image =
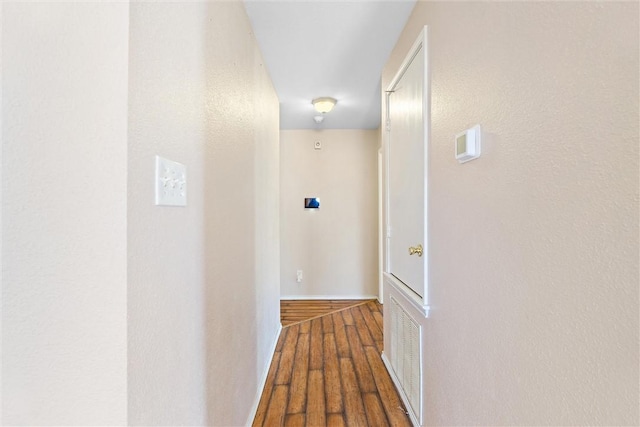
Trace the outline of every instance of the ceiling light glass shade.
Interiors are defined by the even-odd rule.
[[[337,102],[337,100],[333,98],[327,97],[317,98],[312,101],[312,103],[317,111],[320,113],[327,113],[331,111]]]

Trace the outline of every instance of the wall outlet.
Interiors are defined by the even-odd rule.
[[[156,155],[155,174],[155,204],[159,206],[186,206],[186,194],[187,190],[186,169],[183,164],[168,160]]]
[[[303,271],[301,270],[297,270],[296,275],[296,279],[297,283],[301,283],[303,279]]]

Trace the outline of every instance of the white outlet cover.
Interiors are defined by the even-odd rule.
[[[186,168],[183,164],[166,159],[156,155],[155,170],[155,204],[158,206],[186,206],[187,184]]]

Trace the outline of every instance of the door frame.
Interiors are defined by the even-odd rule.
[[[430,268],[429,255],[428,197],[430,184],[428,163],[430,143],[431,115],[431,101],[430,66],[428,44],[428,26],[424,26],[419,36],[412,46],[386,90],[385,103],[384,161],[384,214],[385,218],[384,259],[384,283],[392,286],[402,292],[413,304],[418,309],[427,317],[429,310],[429,300],[428,296]],[[389,111],[389,95],[392,93],[409,66],[418,54],[421,48],[424,53],[423,110],[424,153],[424,177],[425,181],[424,190],[424,223],[423,254],[425,258],[424,267],[424,280],[423,297],[419,296],[406,285],[390,274],[390,247],[391,231],[389,213],[390,194],[389,181],[389,152],[391,125]]]
[[[384,155],[383,148],[381,147],[377,151],[378,181],[378,300],[380,304],[384,304],[384,282],[383,278],[385,261],[384,258],[384,240],[383,236],[384,230],[384,211],[385,207],[384,196],[384,162],[383,164]]]

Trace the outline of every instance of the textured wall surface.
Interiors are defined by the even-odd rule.
[[[60,4],[3,2],[2,7],[2,203],[2,424],[7,425],[121,425],[126,423],[126,262],[127,86],[128,3],[68,3]]]
[[[278,102],[240,2],[142,3],[131,4],[128,209],[129,423],[136,425],[245,425],[258,392],[259,382],[268,366],[279,325]],[[186,165],[188,181],[188,207],[156,207],[153,203],[154,158],[156,154]]]
[[[377,264],[377,155],[378,131],[346,130],[282,130],[281,136],[281,293],[283,297],[307,297],[338,296],[343,297],[374,296],[378,294]],[[319,197],[321,201],[320,210],[304,210],[304,197]],[[296,272],[299,268],[304,271],[303,283],[296,283]],[[322,142],[322,150],[314,150],[314,141]]]
[[[2,404],[3,400],[2,387],[3,382],[2,381],[2,328],[3,298],[2,285],[3,281],[2,277],[3,265],[3,261],[2,250],[3,240],[0,235],[0,424],[2,423],[3,417],[3,413]],[[2,114],[2,105],[1,100],[4,99],[2,96],[2,60],[1,48],[2,44],[2,30],[3,12],[2,4],[0,4],[0,182],[2,182],[3,160],[2,162],[3,142],[4,141],[2,129],[3,129],[4,118]],[[3,213],[2,202],[3,186],[0,184],[0,230],[2,230],[2,211]]]
[[[425,389],[426,425],[639,425],[638,165],[638,3],[467,3],[419,2],[386,67],[382,81],[385,89],[424,24],[430,25],[430,53],[432,68],[432,137],[430,149],[430,285],[431,316],[426,321]],[[480,159],[460,166],[453,157],[454,135],[478,122],[486,133]],[[467,265],[456,264],[459,259],[468,259]]]

